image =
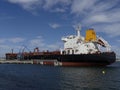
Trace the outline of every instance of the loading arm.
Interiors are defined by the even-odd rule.
[[[97,40],[98,44],[99,44],[104,47],[106,47],[107,51],[111,51],[111,47],[108,42],[101,37],[97,37]]]

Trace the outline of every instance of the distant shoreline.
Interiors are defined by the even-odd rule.
[[[120,60],[115,60],[118,62],[120,62]]]

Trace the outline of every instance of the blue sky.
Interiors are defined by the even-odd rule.
[[[25,45],[29,50],[26,49],[26,51],[33,51],[34,47],[39,47],[41,51],[42,50],[55,50],[63,47],[63,44],[60,38],[67,35],[76,34],[76,33],[73,27],[74,25],[81,24],[82,28],[81,34],[84,36],[85,34],[85,30],[89,28],[94,28],[97,34],[107,40],[112,47],[112,51],[113,49],[119,56],[120,52],[120,5],[120,0],[0,0],[0,56],[2,56],[7,52],[11,52],[11,49],[14,49],[14,52],[19,52]]]

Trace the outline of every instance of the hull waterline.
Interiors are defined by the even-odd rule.
[[[109,53],[105,52],[107,53],[93,54],[89,54],[85,55],[87,54],[75,55],[37,55],[31,58],[33,59],[41,61],[42,59],[42,61],[46,61],[50,63],[50,62],[53,63],[54,63],[53,60],[57,60],[54,62],[58,61],[56,62],[61,63],[60,66],[104,66],[109,65],[115,62],[116,60],[116,56],[114,52]]]

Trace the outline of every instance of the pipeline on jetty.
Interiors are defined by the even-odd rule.
[[[57,66],[62,66],[62,63],[57,61],[58,60],[0,60],[0,64],[35,64],[44,65]]]

